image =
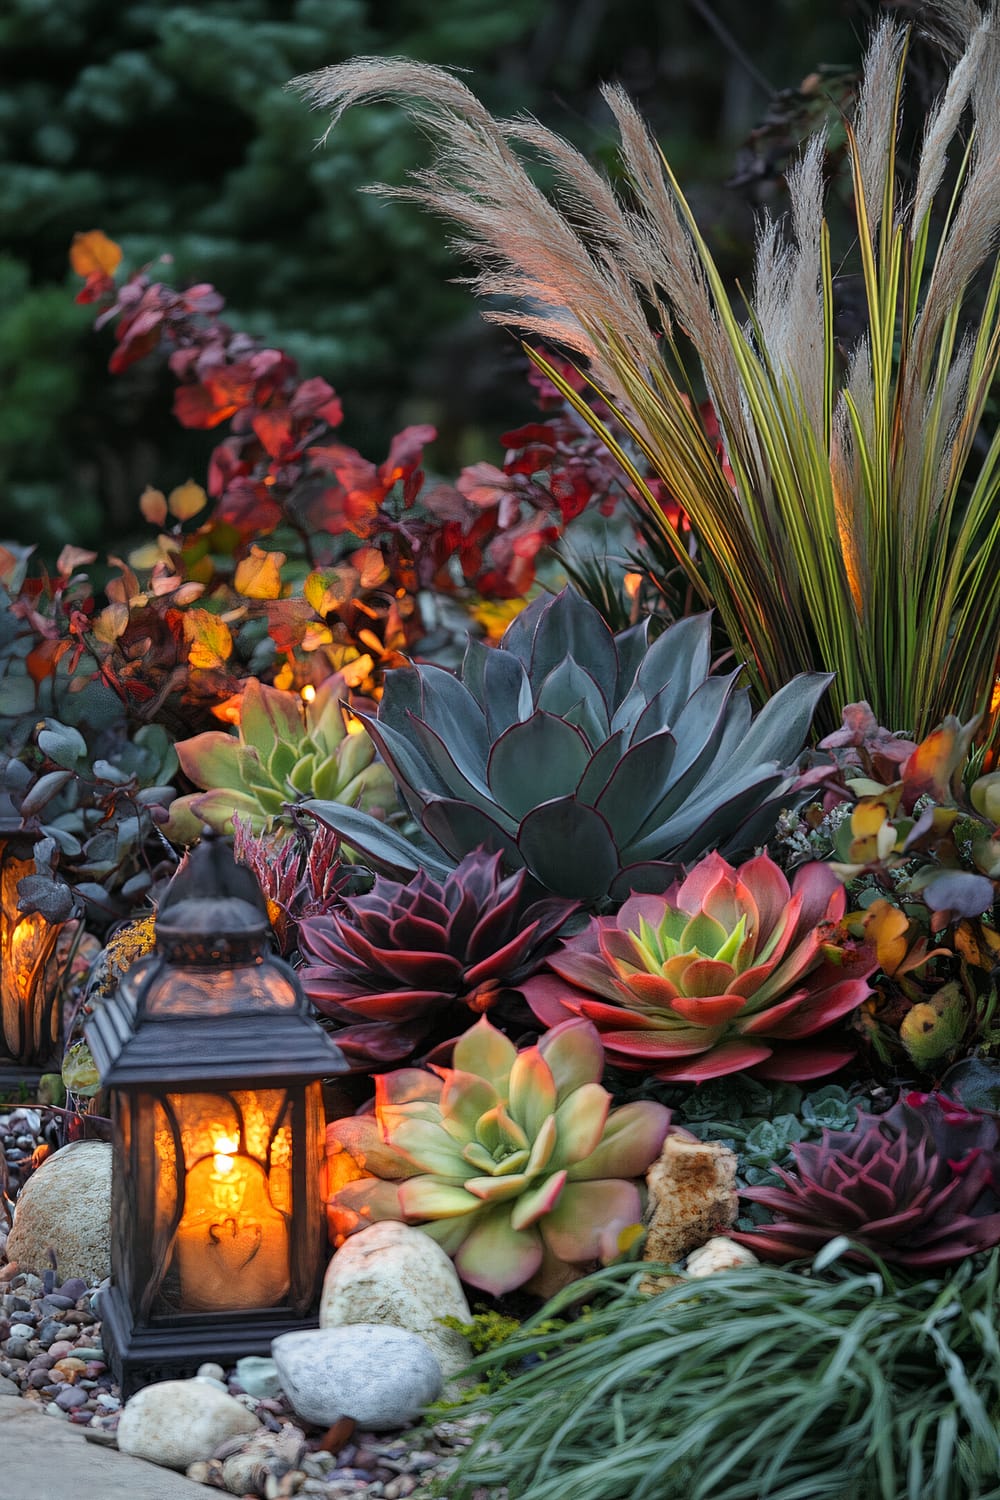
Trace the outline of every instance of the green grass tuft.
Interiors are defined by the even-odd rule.
[[[985,1264],[969,1260],[950,1276],[897,1285],[883,1272],[852,1273],[835,1266],[822,1277],[768,1266],[679,1284],[652,1298],[641,1293],[635,1267],[610,1267],[564,1290],[498,1350],[477,1360],[472,1369],[501,1366],[515,1377],[478,1403],[493,1414],[451,1481],[450,1500],[467,1500],[476,1486],[506,1485],[511,1500],[780,1500],[994,1500],[1000,1497],[1000,1346],[995,1323],[1000,1251]],[[539,1330],[582,1297],[591,1305],[586,1323]]]

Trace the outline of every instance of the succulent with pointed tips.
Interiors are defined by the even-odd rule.
[[[330,1175],[334,1182],[356,1174],[329,1199],[330,1228],[338,1240],[368,1223],[391,1218],[420,1226],[452,1256],[462,1279],[497,1296],[528,1283],[543,1294],[565,1279],[568,1269],[615,1256],[620,1233],[642,1219],[639,1177],[658,1155],[670,1124],[669,1111],[647,1100],[609,1110],[610,1096],[600,1085],[604,1055],[594,1026],[576,1017],[551,1031],[536,1045],[519,1052],[484,1016],[454,1045],[454,1068],[403,1069],[377,1077],[375,1114],[334,1121],[327,1130]]]
[[[244,819],[255,834],[283,818],[283,805],[313,797],[331,798],[365,810],[369,814],[384,815],[397,805],[390,772],[376,761],[375,748],[366,732],[349,734],[340,701],[344,691],[340,678],[331,677],[318,689],[312,702],[304,704],[296,693],[273,688],[250,678],[244,688],[237,734],[208,730],[175,746],[182,770],[202,791],[175,799],[164,832],[179,842],[192,842],[206,823],[219,832],[232,832],[234,814]]]
[[[874,947],[852,940],[838,925],[845,909],[845,891],[827,865],[815,863],[799,868],[791,885],[766,853],[735,868],[714,852],[661,895],[633,895],[614,917],[598,917],[547,961],[552,971],[529,980],[523,990],[538,1019],[551,1026],[570,1014],[583,1015],[598,1027],[610,1062],[626,1069],[647,1071],[662,1079],[694,1082],[751,1067],[768,1076],[799,1081],[830,1072],[853,1056],[853,1049],[823,1037],[835,1021],[856,1008],[870,994],[866,979],[876,966]]]
[[[623,899],[632,889],[663,889],[674,871],[662,862],[690,861],[715,845],[727,852],[747,851],[766,837],[795,785],[787,769],[802,748],[816,704],[830,677],[808,673],[787,684],[753,719],[747,691],[736,687],[738,673],[710,676],[710,617],[703,614],[682,619],[650,643],[646,623],[613,635],[596,609],[568,588],[555,598],[536,599],[508,628],[498,649],[471,639],[459,675],[426,663],[389,672],[377,719],[364,720],[421,831],[417,848],[350,810],[313,802],[308,808],[374,861],[398,874],[426,866],[442,871],[479,845],[502,854],[506,869],[526,868],[542,888],[592,905]]]
[[[915,1269],[951,1264],[1000,1242],[1000,1121],[995,1114],[971,1110],[940,1093],[910,1093],[881,1115],[861,1114],[853,1131],[823,1131],[820,1143],[794,1143],[795,1172],[773,1168],[784,1186],[747,1188],[742,1195],[773,1211],[775,1222],[732,1237],[769,1259],[786,1260],[815,1254],[825,1243],[842,1234],[891,1263]]]
[[[298,934],[304,961],[298,975],[316,1008],[342,1025],[336,1040],[356,1069],[398,1063],[468,1027],[472,1015],[493,1009],[541,965],[558,929],[577,908],[574,902],[554,897],[531,901],[525,870],[503,878],[499,857],[476,850],[441,882],[422,870],[405,885],[377,875],[370,893],[345,897],[338,909],[303,920]]]

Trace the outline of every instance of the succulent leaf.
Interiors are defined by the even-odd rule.
[[[753,721],[746,691],[736,687],[737,674],[710,676],[710,618],[698,615],[673,624],[650,646],[646,624],[613,636],[597,610],[570,589],[553,598],[536,599],[510,624],[498,648],[469,643],[459,675],[423,663],[391,672],[371,733],[415,818],[440,850],[456,862],[478,844],[502,853],[508,870],[526,866],[540,885],[600,908],[626,893],[622,872],[633,865],[643,886],[670,881],[672,861],[691,860],[717,844],[731,855],[745,852],[768,835],[782,807],[797,798],[788,769],[802,748],[816,702],[829,678],[805,673],[781,690]],[[326,817],[353,845],[377,860],[378,833],[365,837],[333,808]]]
[[[736,869],[714,852],[661,895],[632,895],[615,917],[593,917],[587,929],[567,940],[548,960],[549,972],[528,979],[523,992],[541,1023],[549,1026],[572,1013],[595,1024],[609,1056],[618,1066],[677,1081],[697,1081],[750,1067],[791,1067],[790,1076],[808,1079],[841,1064],[850,1049],[829,1050],[810,1041],[860,1005],[870,992],[866,980],[878,963],[874,943],[853,941],[842,922],[845,897],[834,876],[807,866],[796,872],[792,887],[768,855],[757,856]]]
[[[429,1048],[445,1043],[467,1025],[471,1016],[496,1006],[541,964],[562,925],[575,909],[575,903],[557,898],[532,899],[525,870],[503,877],[498,856],[479,849],[441,880],[426,870],[407,874],[402,882],[378,875],[369,893],[344,897],[336,909],[306,919],[300,925],[301,980],[315,1006],[345,1028],[336,1034],[356,1070],[412,1057],[421,1043]],[[456,1054],[454,1067],[491,1076],[478,1058],[469,1066]],[[500,1065],[505,1077],[511,1061],[505,1055]],[[477,1044],[466,1042],[474,1057]]]
[[[647,1100],[610,1111],[610,1097],[599,1083],[604,1058],[596,1031],[588,1022],[573,1018],[521,1053],[484,1017],[455,1043],[455,1069],[436,1068],[422,1085],[412,1069],[378,1079],[374,1121],[361,1126],[355,1118],[333,1123],[326,1134],[331,1163],[348,1154],[367,1175],[351,1180],[330,1168],[329,1226],[341,1238],[374,1219],[399,1218],[422,1225],[454,1259],[460,1275],[471,1284],[500,1295],[540,1276],[535,1288],[544,1291],[550,1277],[599,1259],[621,1228],[640,1221],[642,1204],[637,1179],[658,1155],[669,1126],[669,1111]]]
[[[194,840],[205,822],[218,831],[232,832],[234,814],[250,820],[256,834],[272,822],[287,827],[283,804],[319,797],[358,803],[370,817],[366,829],[398,808],[392,776],[387,766],[375,762],[375,749],[366,731],[347,735],[340,703],[342,684],[334,677],[318,691],[315,701],[304,709],[299,695],[247,680],[240,703],[240,721],[235,735],[212,730],[176,744],[177,759],[184,773],[201,791],[173,800],[164,832],[181,843]]]
[[[783,1186],[747,1188],[743,1196],[773,1211],[775,1222],[732,1237],[768,1258],[782,1260],[811,1255],[840,1234],[889,1262],[914,1269],[950,1264],[1000,1242],[1000,1200],[995,1187],[1000,1180],[1000,1121],[994,1113],[971,1110],[940,1093],[910,1093],[881,1115],[860,1114],[853,1130],[823,1130],[820,1142],[792,1144],[795,1172],[776,1169]],[[853,1251],[849,1258],[865,1259]]]

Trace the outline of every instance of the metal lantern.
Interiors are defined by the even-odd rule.
[[[156,950],[133,965],[87,1026],[87,1039],[111,1103],[113,1141],[111,1283],[100,1298],[105,1346],[124,1392],[164,1375],[192,1373],[202,1361],[269,1352],[270,1341],[280,1333],[315,1324],[327,1248],[320,1176],[324,1122],[321,1078],[346,1071],[343,1055],[314,1019],[293,970],[270,953],[267,909],[252,873],[236,865],[229,844],[207,830],[169,886],[156,919]]]
[[[32,1086],[46,1069],[53,1067],[60,1030],[59,987],[51,981],[50,964],[63,924],[48,922],[40,913],[25,915],[19,910],[18,883],[36,872],[33,851],[35,839],[21,828],[19,817],[8,819],[0,812],[0,1093],[23,1084]]]

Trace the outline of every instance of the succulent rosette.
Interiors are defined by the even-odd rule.
[[[327,1130],[330,1183],[329,1222],[336,1242],[371,1222],[393,1219],[420,1226],[452,1256],[462,1280],[497,1296],[526,1284],[543,1295],[578,1268],[616,1255],[620,1232],[642,1220],[641,1176],[658,1155],[670,1124],[669,1110],[647,1100],[610,1110],[610,1096],[602,1086],[603,1052],[595,1027],[579,1017],[563,1023],[521,1053],[484,1016],[455,1043],[453,1068],[402,1069],[377,1077],[374,1114],[335,1121]]]
[[[344,898],[338,909],[301,921],[298,940],[304,961],[298,975],[316,1008],[342,1025],[336,1040],[355,1069],[367,1069],[411,1058],[416,1050],[455,1036],[469,1024],[470,1012],[481,1013],[501,1003],[508,1006],[519,982],[540,967],[559,929],[578,903],[553,897],[532,901],[524,869],[504,878],[501,873],[501,856],[476,850],[441,881],[422,871],[405,884],[378,875],[369,893]],[[524,1020],[531,1024],[531,1014],[520,1002]]]
[[[1000,1243],[1000,1121],[995,1114],[970,1109],[940,1093],[910,1093],[881,1115],[861,1114],[853,1131],[823,1131],[820,1142],[794,1144],[795,1172],[772,1168],[784,1186],[747,1188],[742,1195],[774,1212],[775,1222],[732,1237],[770,1259],[783,1260],[812,1255],[833,1238],[843,1235],[893,1264],[916,1269],[950,1264]]]
[[[871,945],[852,939],[841,926],[846,900],[843,887],[826,864],[814,863],[799,868],[791,884],[766,853],[735,867],[713,852],[661,895],[634,894],[614,917],[598,918],[546,962],[553,973],[537,975],[522,990],[542,1024],[553,1025],[572,1013],[587,1018],[598,1028],[610,1062],[625,1069],[646,1071],[661,1079],[694,1082],[752,1067],[763,1076],[801,1081],[834,1071],[853,1055],[849,1045],[816,1038],[865,1000],[877,958]]]
[[[211,730],[175,744],[179,764],[190,781],[205,790],[174,799],[165,831],[169,837],[185,843],[197,840],[204,823],[219,832],[232,833],[237,814],[257,833],[285,818],[284,805],[323,795],[381,818],[399,807],[389,770],[376,759],[375,745],[359,723],[357,732],[349,732],[340,701],[345,692],[342,680],[334,675],[320,687],[311,703],[304,703],[298,694],[248,680],[242,693],[237,734]]]

